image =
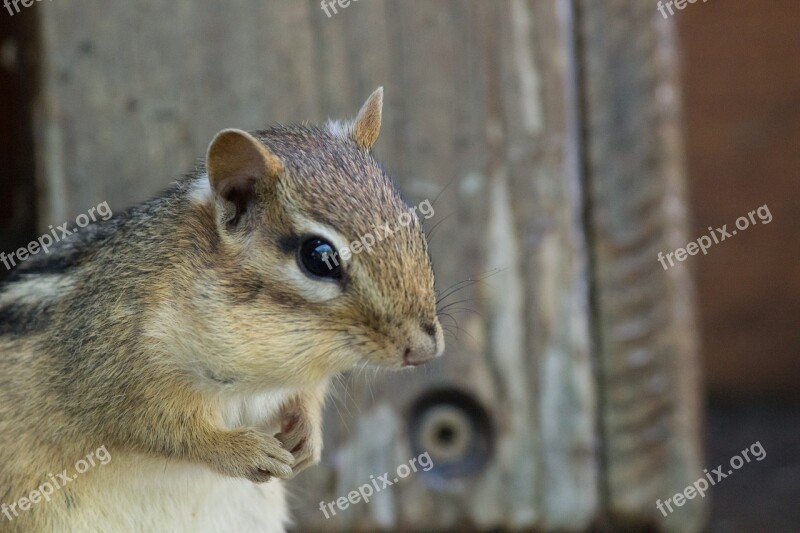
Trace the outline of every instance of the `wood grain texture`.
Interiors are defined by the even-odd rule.
[[[587,186],[594,259],[596,335],[599,359],[604,467],[604,503],[615,526],[641,527],[650,525],[677,531],[698,531],[705,522],[707,502],[697,497],[665,518],[656,508],[656,500],[664,501],[704,475],[700,452],[701,402],[698,368],[699,359],[693,315],[691,282],[685,269],[664,270],[656,257],[659,251],[669,252],[688,243],[682,150],[673,29],[650,4],[630,0],[582,0],[581,7],[584,82],[587,138],[586,147]]]

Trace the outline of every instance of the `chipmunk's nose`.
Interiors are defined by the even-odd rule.
[[[437,318],[431,321],[423,321],[412,326],[409,335],[409,339],[403,353],[403,362],[405,366],[418,366],[427,362],[441,355],[444,350],[444,340],[442,328]]]

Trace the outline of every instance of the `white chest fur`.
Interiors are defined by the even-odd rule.
[[[277,417],[286,401],[294,391],[290,389],[282,389],[273,391],[252,394],[238,393],[228,393],[220,395],[219,408],[222,422],[226,428],[231,429],[239,427],[258,427],[273,432],[279,431],[279,421]]]
[[[98,469],[92,477],[92,487],[79,507],[80,513],[70,513],[69,531],[142,532],[279,532],[284,530],[288,515],[281,483],[275,480],[260,485],[244,480],[221,476],[202,466],[136,456],[115,456],[109,464]]]
[[[145,532],[283,532],[289,518],[282,483],[276,479],[262,485],[220,475],[203,465],[135,455],[116,454],[108,464],[96,469],[86,481],[90,486],[78,513],[71,513],[69,527],[70,531]],[[255,395],[229,395],[221,398],[220,414],[223,424],[229,428],[255,426],[275,431],[279,430],[278,412],[291,391],[280,391]]]

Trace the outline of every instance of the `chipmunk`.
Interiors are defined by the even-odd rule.
[[[204,164],[156,198],[70,236],[49,253],[28,260],[0,290],[0,531],[280,531],[289,520],[281,482],[319,461],[322,447],[322,410],[328,378],[364,362],[394,369],[416,366],[441,355],[444,345],[426,239],[417,216],[361,255],[337,253],[364,234],[408,211],[408,206],[371,152],[380,132],[383,92],[377,89],[350,123],[329,122],[325,127],[279,126],[260,131],[223,130],[211,141]],[[88,468],[77,462],[102,445],[109,459]]]

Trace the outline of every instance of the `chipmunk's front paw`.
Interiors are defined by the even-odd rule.
[[[253,429],[244,429],[230,433],[223,446],[218,449],[213,459],[215,468],[222,473],[234,477],[245,478],[257,483],[268,482],[272,477],[287,479],[294,476],[292,468],[295,463],[295,456],[285,449],[279,440],[272,436]]]
[[[281,425],[281,432],[276,437],[282,442],[284,449],[291,451],[295,460],[292,477],[307,468],[316,464],[320,461],[323,444],[322,429],[320,424],[315,424],[301,412],[290,412],[284,414]]]

